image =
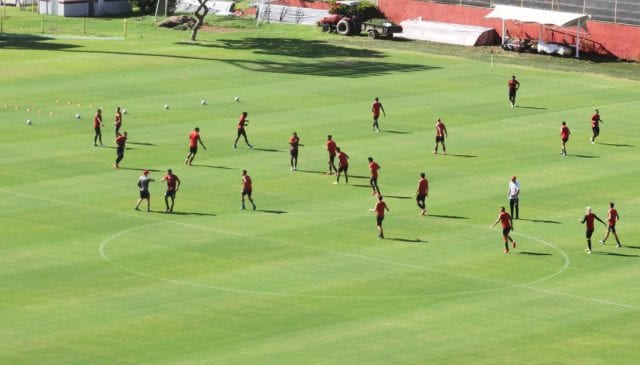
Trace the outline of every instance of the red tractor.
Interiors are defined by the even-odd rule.
[[[319,21],[319,26],[321,26],[322,32],[335,32],[342,35],[353,35],[360,34],[361,30],[362,24],[358,18],[335,14],[333,14],[326,17]]]

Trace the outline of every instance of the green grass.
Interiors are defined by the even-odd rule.
[[[318,33],[318,29],[270,25],[224,33],[202,33],[198,44],[187,43],[188,33],[154,29],[145,17],[125,40],[0,37],[3,92],[0,104],[0,211],[2,235],[0,261],[0,363],[7,364],[504,364],[523,363],[636,364],[640,300],[634,288],[638,286],[638,149],[640,94],[637,81],[621,78],[629,64],[589,64],[599,73],[587,73],[555,59],[520,56],[527,64],[513,66],[500,57],[491,68],[486,57],[437,56],[409,43],[367,42]],[[609,201],[615,201],[622,217],[618,229],[625,247],[597,246],[592,256],[584,255],[584,227],[576,222],[588,204],[603,218]],[[162,183],[152,183],[152,213],[134,211],[137,178],[146,167],[157,180],[170,167],[184,182],[176,200],[176,214],[162,214]],[[120,170],[112,169],[115,149],[93,147],[91,117],[97,107],[105,107],[105,143],[112,147],[112,113],[117,105],[129,110],[123,121],[131,142]],[[515,173],[522,183],[521,216],[514,233],[519,248],[504,256],[499,229],[488,229],[506,200],[507,181]],[[391,211],[385,221],[386,239],[377,241],[367,178],[367,156],[372,156],[382,165],[380,183]],[[326,171],[325,137],[329,132],[351,157],[351,183],[335,186]],[[247,169],[253,178],[258,211],[240,211],[240,169]],[[419,217],[413,198],[420,171],[427,171],[430,179],[429,216]],[[434,120],[442,116],[449,130],[448,156],[432,156]],[[249,111],[249,137],[256,149],[231,149],[238,115]],[[192,168],[183,166],[188,134],[197,125],[208,150],[199,152]],[[289,172],[287,139],[296,130],[303,144],[298,172]],[[380,134],[370,132],[370,102],[379,95],[387,111]],[[598,145],[590,145],[589,117],[596,106],[605,120]],[[522,84],[517,109],[508,107],[505,82],[515,73]],[[566,119],[573,132],[566,159],[559,156],[559,121]]]

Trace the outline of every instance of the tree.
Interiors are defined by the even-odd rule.
[[[206,5],[207,0],[198,0],[199,5],[195,13],[195,14],[197,21],[195,25],[192,30],[191,37],[191,41],[196,41],[197,32],[202,25],[204,25],[204,20],[209,11],[208,7]]]

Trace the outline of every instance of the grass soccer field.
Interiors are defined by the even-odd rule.
[[[528,66],[513,66],[509,57],[489,59],[434,55],[406,43],[374,42],[322,34],[317,29],[271,25],[219,33],[201,33],[197,44],[188,43],[188,33],[154,29],[146,19],[131,25],[127,39],[0,37],[1,94],[0,111],[0,221],[2,234],[0,260],[0,364],[637,364],[640,320],[638,205],[640,89],[638,81],[582,72],[583,63],[557,70],[565,60],[520,55],[513,63],[527,59]],[[520,217],[512,234],[519,246],[505,256],[499,228],[488,228],[506,202],[507,184],[513,174],[521,182]],[[616,249],[613,237],[601,247],[605,226],[596,225],[593,255],[585,254],[584,226],[578,223],[588,205],[604,220],[610,200],[615,202],[621,217],[617,229],[624,246]],[[366,159],[370,155],[381,165],[379,185],[390,210],[384,221],[386,239],[378,240]],[[350,157],[349,185],[328,175],[324,143],[329,133]],[[121,169],[114,169],[113,114],[117,105],[127,109],[122,128],[130,135]],[[182,181],[173,214],[163,214],[165,185],[159,181],[169,167]],[[143,169],[151,169],[151,212],[132,210],[138,197],[136,182]],[[414,197],[420,172],[426,172],[430,182],[427,217],[419,217]],[[240,210],[241,169],[252,176],[257,210]],[[432,155],[435,119],[442,118],[448,128],[447,155]],[[207,150],[200,149],[192,167],[184,166],[189,132],[198,127]],[[248,137],[255,148],[232,148],[238,116],[248,111]],[[302,141],[298,171],[289,171],[288,137],[296,130]],[[103,148],[93,146],[92,117],[97,107],[104,108]],[[371,132],[371,102],[378,96],[388,114],[380,119],[382,133]],[[604,121],[597,145],[590,144],[590,116],[597,107]],[[509,107],[506,84],[512,74],[522,82],[516,108]],[[560,121],[566,120],[572,132],[567,157],[560,156]]]

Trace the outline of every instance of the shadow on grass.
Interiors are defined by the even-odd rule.
[[[10,34],[4,33],[0,35],[0,49],[30,49],[52,51],[58,51],[71,49],[80,47],[81,46],[59,43],[48,43],[55,38],[43,36],[33,35]]]
[[[394,241],[408,243],[428,243],[428,241],[419,239],[419,238],[411,239],[392,237],[388,237],[384,239]]]
[[[590,159],[596,158],[600,158],[600,156],[593,155],[589,155],[571,154],[566,155],[569,157],[585,158]]]
[[[351,186],[363,188],[371,188],[371,186],[370,185],[360,184],[350,184]]]
[[[412,199],[415,197],[407,196],[402,196],[388,195],[384,195],[385,198],[400,199]]]
[[[447,154],[447,156],[459,157],[468,158],[475,158],[480,157],[476,155],[458,154]]]
[[[254,147],[251,149],[266,152],[279,152],[281,153],[286,151],[276,149],[264,148]]]
[[[442,218],[449,219],[469,219],[468,217],[451,215],[443,215],[427,214],[427,216],[432,217]]]
[[[640,246],[635,246],[627,245],[622,246],[626,248],[636,249],[640,249]]]
[[[519,218],[515,220],[523,221],[527,221],[536,223],[540,223],[557,224],[561,224],[561,222],[552,220],[533,219]]]
[[[219,169],[232,170],[240,170],[238,169],[232,168],[224,166],[218,166],[202,164],[193,164],[190,166],[197,167],[202,167]]]
[[[413,132],[404,131],[388,130],[382,130],[381,132],[385,133],[400,134],[413,134]]]
[[[594,252],[595,254],[600,255],[614,256],[623,257],[639,257],[639,255],[633,254],[627,254],[608,252]]]
[[[297,172],[307,173],[318,174],[326,175],[326,171],[310,170],[304,170],[298,169]],[[328,175],[326,176],[330,176],[332,175]]]
[[[288,213],[287,211],[275,210],[265,210],[257,209],[256,212],[260,212],[272,214],[284,214]]]
[[[119,167],[120,170],[130,170],[141,171],[147,170],[151,172],[162,172],[161,170],[155,169],[146,168],[128,167]]]
[[[626,147],[631,148],[635,147],[634,145],[626,144],[619,144],[611,143],[597,142],[597,144],[608,146],[621,147]]]
[[[528,109],[543,110],[547,110],[547,108],[545,107],[526,106],[520,106],[516,105],[515,107],[517,108]]]
[[[200,216],[217,216],[217,215],[212,213],[192,212],[174,211],[170,213],[169,212],[157,211],[157,213],[161,213],[171,215]]]
[[[142,142],[133,142],[127,141],[127,144],[139,145],[150,146],[156,146],[158,145],[150,143]]]
[[[100,148],[114,149],[117,149],[117,147],[113,146],[104,146]],[[136,150],[136,148],[132,147],[125,147],[125,149],[126,151],[131,150]]]
[[[523,255],[538,256],[552,256],[552,254],[548,253],[541,253],[535,252],[522,251],[517,253]]]

